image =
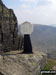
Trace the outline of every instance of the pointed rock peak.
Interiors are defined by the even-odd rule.
[[[2,4],[2,0],[0,0],[0,4]]]

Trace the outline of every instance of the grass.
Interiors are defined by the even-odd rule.
[[[52,59],[48,59],[46,63],[46,67],[45,65],[44,70],[51,70],[54,65],[55,67],[56,63],[56,60]]]
[[[55,66],[56,64],[56,60],[52,59],[48,59],[46,63],[46,65],[43,70],[45,71],[52,70],[53,66]],[[42,73],[44,74],[40,74],[43,75],[56,75],[53,73]]]

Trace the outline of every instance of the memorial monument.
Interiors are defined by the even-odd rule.
[[[24,49],[23,53],[33,53],[32,49],[31,38],[30,40],[30,35],[33,31],[33,25],[29,22],[24,22],[21,26],[21,33],[24,34]]]

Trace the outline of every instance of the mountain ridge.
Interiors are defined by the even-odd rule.
[[[34,28],[34,30],[31,36],[33,47],[34,48],[40,51],[43,51],[48,53],[49,52],[53,51],[54,50],[55,52],[56,48],[56,27],[49,26],[41,25],[35,25]]]

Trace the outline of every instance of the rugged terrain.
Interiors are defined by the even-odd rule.
[[[19,37],[18,32],[18,26],[17,17],[15,15],[13,10],[12,9],[8,9],[3,3],[2,0],[0,0],[0,50],[6,51],[10,50],[14,50],[19,49],[20,42],[21,44],[23,43],[19,41],[23,39],[19,39],[18,35]]]
[[[39,75],[41,69],[43,69],[45,65],[47,57],[47,55],[41,52],[35,52],[32,54],[18,54],[14,55],[10,54],[6,54],[0,55],[0,73],[4,75]]]

